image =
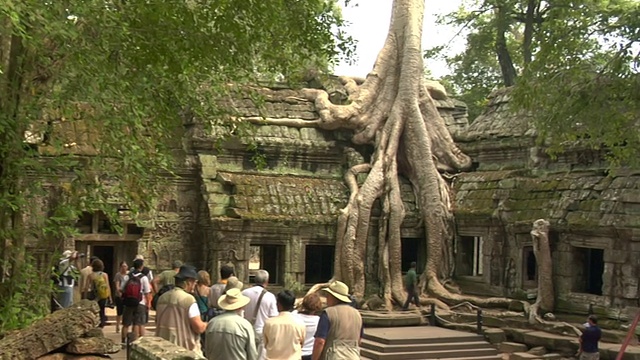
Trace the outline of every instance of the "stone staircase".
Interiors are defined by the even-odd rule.
[[[502,358],[494,347],[484,340],[483,336],[436,327],[420,326],[411,327],[377,328],[366,328],[361,345],[361,358],[369,360],[406,360],[429,359],[472,360],[498,360]]]

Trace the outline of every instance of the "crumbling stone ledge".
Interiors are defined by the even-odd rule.
[[[159,337],[146,336],[137,340],[131,344],[130,360],[206,360],[206,359],[192,351],[185,349]]]

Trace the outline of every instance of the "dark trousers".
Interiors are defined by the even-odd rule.
[[[312,359],[312,355],[308,355],[306,356],[302,356],[302,360],[310,360]]]
[[[102,299],[104,300],[99,300],[97,301],[99,306],[100,314],[100,326],[98,327],[102,327],[106,326],[107,322],[107,317],[105,312],[106,302],[107,304],[107,299]]]
[[[408,287],[407,290],[408,296],[403,306],[403,310],[407,310],[410,303],[413,301],[416,306],[420,308],[419,295],[417,292],[415,287]]]

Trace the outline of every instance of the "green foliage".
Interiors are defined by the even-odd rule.
[[[21,269],[32,264],[24,255],[27,245],[59,250],[63,240],[73,235],[75,222],[82,211],[103,210],[115,223],[119,219],[118,208],[126,208],[135,215],[150,208],[157,193],[157,175],[173,172],[175,155],[182,151],[181,134],[193,119],[207,120],[208,126],[227,128],[231,134],[239,125],[229,121],[219,101],[235,89],[228,84],[270,80],[302,73],[308,68],[322,69],[331,66],[338,56],[351,51],[350,39],[342,32],[342,20],[335,0],[281,1],[216,1],[204,0],[132,1],[110,0],[62,1],[13,0],[0,2],[0,239],[8,240],[0,250],[0,282],[14,290],[0,294],[0,314],[13,313],[13,308],[29,291],[21,287],[29,275]],[[13,318],[1,318],[17,327],[44,313],[40,311],[26,311]],[[45,290],[39,298],[47,298]]]
[[[462,7],[456,11],[439,17],[438,23],[461,27],[460,33],[467,31],[466,38],[466,48],[460,53],[447,55],[446,46],[439,46],[426,50],[424,56],[430,58],[435,57],[444,59],[451,73],[440,79],[455,97],[466,103],[468,107],[469,119],[472,121],[482,113],[489,93],[503,85],[503,79],[496,51],[496,16],[493,10],[497,3],[476,1],[467,3],[467,7]],[[512,55],[516,69],[520,69],[524,66],[521,54],[521,27],[516,25],[514,20],[505,34],[509,51]],[[502,0],[498,2],[513,7],[514,12],[519,11],[516,2]]]
[[[640,149],[638,122],[640,118],[640,78],[639,74],[640,16],[640,2],[625,0],[610,1],[592,1],[569,7],[552,8],[540,30],[540,48],[524,75],[523,80],[515,89],[513,102],[516,108],[530,114],[539,132],[541,140],[547,144],[552,155],[575,143],[595,149],[605,149],[612,168],[638,164],[637,154]]]
[[[34,259],[29,257],[22,262],[19,270],[21,282],[12,282],[8,281],[0,284],[0,297],[4,303],[0,308],[0,339],[9,331],[19,329],[30,324],[47,313],[50,307],[50,300],[49,295],[54,291],[54,287],[51,281],[47,281],[48,276],[48,272],[43,273],[33,265],[35,263]]]
[[[514,111],[529,116],[538,131],[540,142],[548,146],[551,156],[576,143],[595,149],[606,149],[612,167],[635,163],[640,146],[640,138],[636,132],[640,111],[640,53],[640,3],[636,0],[597,0],[583,1],[561,0],[545,1],[493,0],[468,2],[459,11],[441,17],[440,22],[464,27],[468,31],[466,48],[462,53],[445,57],[453,74],[443,79],[458,97],[469,105],[470,119],[474,119],[481,112],[487,95],[501,84],[504,73],[498,60],[497,37],[501,34],[505,36],[508,50],[518,75],[512,102]],[[498,29],[498,9],[508,9],[507,28]],[[424,55],[429,56],[440,55],[442,48],[435,48]]]

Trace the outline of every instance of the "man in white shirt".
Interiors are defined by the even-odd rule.
[[[124,276],[121,286],[122,296],[124,305],[123,320],[122,337],[125,338],[129,326],[133,326],[133,340],[145,335],[145,326],[148,320],[146,316],[151,305],[151,287],[149,279],[141,272],[143,265],[143,261],[137,258],[133,263],[133,269],[129,274]],[[140,294],[130,294],[130,289],[134,288],[135,281],[139,281]],[[130,284],[129,279],[135,277]]]
[[[243,291],[242,294],[250,299],[249,304],[245,307],[244,316],[253,325],[256,332],[256,340],[259,344],[258,351],[261,360],[265,357],[262,341],[263,330],[266,319],[280,315],[277,307],[277,301],[275,295],[267,291],[266,287],[268,286],[269,278],[269,273],[265,270],[261,269],[256,272],[254,286]]]

